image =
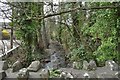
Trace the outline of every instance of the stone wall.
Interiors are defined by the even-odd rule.
[[[92,79],[99,80],[97,79],[104,80],[110,80],[108,79],[115,80],[120,80],[120,73],[119,66],[111,60],[107,61],[106,60],[106,65],[103,67],[96,67],[95,69],[95,66],[91,66],[90,70],[89,67],[81,69],[82,70],[79,70],[73,67],[74,68],[70,67],[72,68],[58,68],[57,70],[61,71],[60,72],[59,76],[55,77],[56,78],[62,78],[66,79],[67,78],[71,78],[75,79],[77,78],[82,79],[86,79],[90,80],[88,79],[94,80]],[[31,79],[37,79],[39,80],[41,78],[45,78],[45,79],[50,77],[51,74],[49,73],[52,71],[45,68],[42,68],[41,65],[40,61],[33,61],[27,68],[23,68],[23,67],[19,65],[22,64],[18,61],[17,61],[14,63],[12,68],[8,68],[6,61],[0,61],[0,80],[2,79],[2,80],[6,79],[4,80],[10,80],[8,79],[12,78],[20,80],[23,78],[25,78],[25,80],[33,78]]]
[[[56,77],[54,78],[60,78],[64,79],[69,78],[74,78],[76,80],[76,78],[87,80],[91,79],[92,80],[99,80],[97,79],[104,80],[110,80],[108,79],[115,80],[120,80],[120,66],[112,60],[107,60],[104,67],[97,67],[96,62],[93,60],[88,61],[90,62],[84,61],[83,60],[82,65],[81,64],[81,62],[73,62],[71,67],[68,68],[64,66],[63,65],[65,65],[64,54],[63,56],[64,52],[63,49],[61,47],[57,48],[56,47],[60,46],[55,44],[57,46],[51,46],[50,44],[50,62],[46,63],[46,64],[43,68],[42,64],[43,65],[39,60],[31,62],[31,64],[27,67],[23,67],[21,62],[20,59],[14,62],[12,66],[10,68],[4,58],[2,62],[1,60],[0,63],[0,80],[10,80],[8,79],[12,78],[20,80],[27,80],[32,78],[33,79],[37,79],[39,80],[41,78],[48,80],[51,76],[51,71],[55,70],[54,69],[59,71],[59,75]],[[1,57],[5,58],[9,58],[7,57],[17,54],[19,54],[20,48],[21,47],[16,47],[16,48],[11,50],[6,53],[7,55]],[[82,66],[82,69],[79,69],[80,65],[81,67]],[[64,62],[64,63],[62,66],[62,62]],[[0,59],[2,60],[2,58]],[[53,73],[52,74],[53,76]]]

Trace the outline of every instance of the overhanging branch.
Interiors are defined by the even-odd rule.
[[[59,15],[71,12],[78,10],[89,10],[98,9],[96,10],[101,9],[109,9],[120,8],[120,6],[105,6],[101,7],[94,7],[88,8],[84,7],[80,7],[69,10],[57,13],[51,14],[49,14],[45,16],[34,17],[33,19],[42,19],[50,17]]]

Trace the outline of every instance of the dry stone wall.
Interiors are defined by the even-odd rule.
[[[60,71],[60,75],[54,78],[60,78],[64,79],[71,78],[76,80],[76,78],[80,78],[86,80],[90,80],[88,79],[95,80],[99,80],[97,79],[104,80],[120,80],[120,66],[112,60],[107,60],[104,67],[97,67],[96,62],[93,60],[88,61],[90,62],[84,61],[83,62],[81,66],[81,62],[73,62],[72,66],[69,68],[63,65],[67,65],[65,63],[64,51],[61,46],[57,43],[53,43],[49,45],[50,52],[50,59],[48,63],[43,67],[41,66],[42,64],[39,60],[35,61],[31,62],[31,63],[27,68],[23,67],[20,61],[16,61],[12,66],[12,68],[9,68],[6,62],[1,60],[0,63],[0,80],[10,80],[8,79],[12,78],[20,80],[37,79],[39,80],[40,78],[48,80],[46,79],[50,78],[51,74],[50,75],[51,70],[56,69]],[[77,69],[79,68],[78,65],[83,67],[81,68],[83,69]]]
[[[77,79],[75,78],[88,79],[93,79],[93,78],[97,80],[97,79],[106,80],[110,79],[113,80],[120,80],[120,72],[119,67],[114,61],[111,60],[107,61],[106,60],[106,65],[103,67],[96,67],[94,62],[94,64],[93,64],[94,66],[91,66],[89,70],[89,65],[91,65],[91,61],[89,62],[87,66],[83,66],[86,67],[80,70],[73,68],[59,68],[57,69],[61,72],[60,73],[59,77],[56,78],[65,78],[63,79],[69,78],[73,78]],[[43,68],[40,67],[40,62],[38,61],[33,61],[30,65],[28,68],[22,68],[21,66],[21,69],[19,69],[13,72],[13,70],[12,72],[13,68],[8,68],[5,62],[6,61],[0,61],[0,63],[3,65],[0,65],[0,80],[7,80],[5,79],[9,80],[11,78],[15,78],[19,80],[21,80],[23,77],[25,80],[33,78],[39,79],[41,78],[45,78],[45,79],[50,77],[50,70]],[[29,67],[32,69],[33,70],[29,70]]]

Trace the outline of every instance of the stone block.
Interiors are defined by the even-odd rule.
[[[27,69],[25,68],[23,68],[19,70],[17,78],[19,80],[27,80],[29,77],[29,73]]]
[[[29,66],[27,69],[29,70],[27,71],[35,72],[39,70],[41,66],[41,65],[40,61],[33,61]]]

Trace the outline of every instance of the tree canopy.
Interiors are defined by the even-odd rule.
[[[88,60],[92,59],[96,60],[97,64],[100,66],[104,65],[104,62],[111,59],[117,61],[115,62],[119,63],[119,59],[120,55],[119,56],[120,50],[120,2],[68,2],[59,2],[55,4],[56,3],[50,2],[24,2],[26,3],[20,2],[12,2],[14,3],[6,2],[0,2],[9,6],[9,8],[7,9],[0,9],[5,15],[5,17],[10,19],[11,21],[10,25],[12,26],[16,33],[17,37],[18,40],[19,38],[22,42],[27,54],[30,57],[27,57],[28,61],[32,61],[32,54],[43,53],[45,49],[47,49],[51,39],[57,41],[62,44],[67,54],[67,57],[72,61],[77,61]],[[7,15],[6,11],[7,11],[11,12],[11,11],[8,10],[12,10],[12,13],[9,14],[11,15]]]

